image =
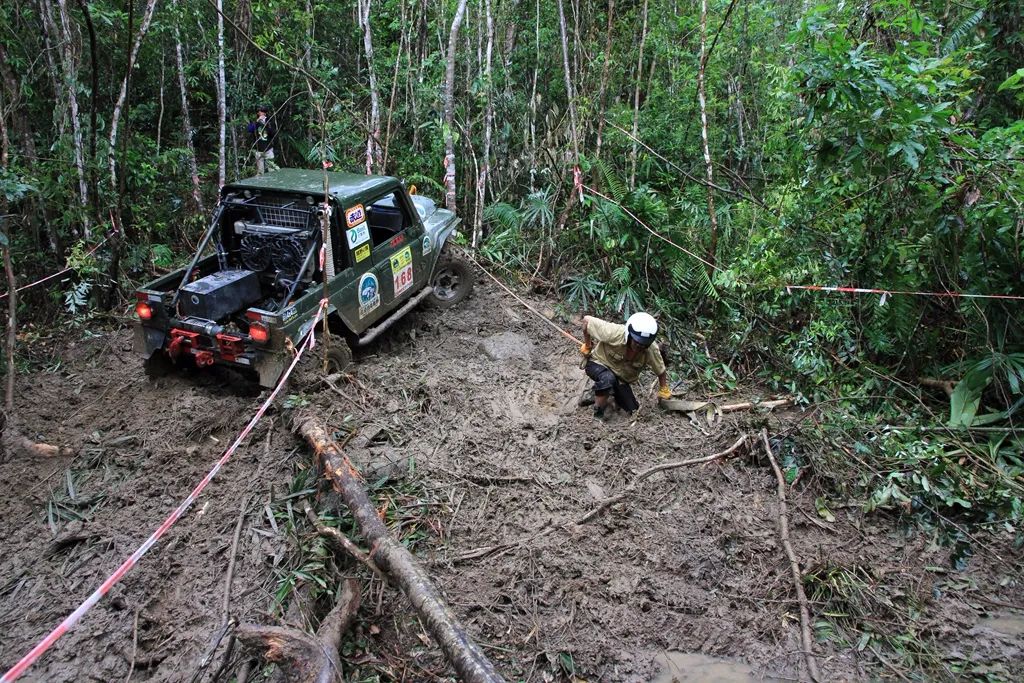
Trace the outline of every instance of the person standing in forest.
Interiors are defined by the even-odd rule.
[[[274,145],[277,134],[277,126],[269,112],[269,107],[261,104],[257,109],[257,119],[248,124],[248,132],[253,136],[257,170],[258,175],[265,174],[268,170],[274,170],[278,168],[275,162]]]
[[[611,396],[619,407],[631,414],[640,407],[630,385],[638,380],[640,372],[645,368],[651,369],[658,377],[660,387],[658,397],[666,399],[671,397],[665,361],[655,340],[658,332],[658,324],[654,317],[646,313],[639,312],[630,316],[625,325],[613,323],[591,316],[583,317],[583,343],[579,350],[586,358],[585,371],[588,377],[594,381],[593,400],[595,417],[603,418]],[[592,399],[586,398],[580,404],[589,405]]]

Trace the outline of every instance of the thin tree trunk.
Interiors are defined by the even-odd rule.
[[[217,34],[218,56],[218,67],[216,84],[218,121],[218,189],[223,187],[226,181],[226,87],[225,64],[224,35],[223,0],[217,0]]]
[[[713,272],[716,261],[718,235],[718,228],[712,186],[714,181],[713,174],[713,167],[709,148],[705,88],[706,45],[707,31],[707,0],[701,0],[701,18],[700,22],[701,36],[701,48],[698,72],[698,98],[700,110],[702,143],[703,153],[706,168],[707,192],[707,201],[710,224],[710,236],[707,257],[708,263],[707,270],[709,279],[713,276]]]
[[[366,175],[381,171],[382,167],[380,111],[380,99],[374,63],[374,53],[370,20],[370,8],[371,0],[359,0],[359,15],[360,25],[363,30],[363,40],[368,76],[371,104],[369,127],[370,131],[367,137],[366,156]],[[400,61],[400,51],[399,58],[395,61]]]
[[[162,124],[164,116],[165,106],[165,62],[163,50],[162,51],[160,66],[159,92],[158,99],[158,117],[156,129],[156,156],[159,157],[161,149],[162,139]]]
[[[399,72],[405,50],[409,42],[408,36],[406,3],[402,2],[400,6],[400,18],[399,31],[400,39],[392,77],[392,84],[387,111],[382,153],[381,172],[387,168],[391,135],[391,123],[396,101]],[[412,65],[407,62],[407,68]]]
[[[530,103],[530,113],[528,135],[526,145],[530,155],[530,190],[535,191],[536,161],[537,146],[536,137],[537,99],[537,90],[539,74],[540,48],[540,0],[536,0],[535,5],[535,56]]]
[[[148,31],[156,8],[157,0],[148,0],[142,21],[135,36],[129,52],[128,62],[111,118],[110,127],[108,157],[108,164],[110,175],[111,188],[114,192],[118,192],[118,182],[116,153],[120,119],[127,99],[129,82],[142,42]]]
[[[301,412],[294,417],[293,426],[315,450],[320,468],[347,505],[362,535],[371,549],[370,558],[406,595],[459,677],[467,682],[496,683],[503,680],[479,647],[469,636],[445,602],[428,575],[420,566],[413,555],[389,533],[364,489],[360,476],[316,416]]]
[[[642,11],[642,26],[639,47],[639,53],[635,78],[633,118],[632,125],[632,134],[634,139],[638,138],[639,126],[639,114],[641,85],[643,81],[643,69],[644,51],[647,33],[648,21],[648,0],[644,0]],[[634,141],[631,148],[630,161],[629,189],[635,189],[636,168],[638,149],[637,143]]]
[[[467,0],[460,0],[453,18],[449,35],[446,72],[444,87],[444,128],[443,132],[445,151],[444,166],[445,204],[447,209],[453,212],[456,210],[456,166],[454,148],[454,95],[455,63],[457,47],[458,33],[466,10]]]
[[[89,38],[90,54],[90,118],[89,141],[89,181],[94,218],[98,223],[102,221],[100,214],[98,169],[97,162],[97,142],[98,130],[97,126],[98,106],[99,74],[96,32],[86,0],[77,0],[85,21]]]
[[[595,155],[595,159],[600,159],[602,146],[606,112],[606,96],[611,63],[612,35],[614,16],[615,0],[608,0],[606,38],[601,77],[598,98],[598,120]]]
[[[73,145],[73,154],[79,189],[79,203],[83,210],[83,236],[89,238],[91,222],[87,212],[89,204],[89,196],[86,176],[79,106],[77,92],[77,67],[78,61],[74,51],[70,17],[67,13],[67,0],[57,0],[60,23],[59,28],[53,20],[53,6],[51,0],[43,0],[42,9],[44,23],[48,25],[51,34],[59,45],[59,51],[63,85],[69,108]]]
[[[577,200],[578,194],[576,183],[579,164],[579,150],[575,109],[575,97],[569,65],[568,42],[563,0],[558,0],[559,20],[565,82],[570,123],[570,132],[572,147],[572,171],[574,182],[574,187],[570,192],[563,210],[560,214],[557,221],[557,232],[561,232],[564,228],[569,215]]]
[[[494,25],[491,0],[485,0],[486,34],[486,43],[483,82],[485,90],[484,141],[476,191],[476,213],[473,230],[472,247],[476,248],[482,236],[483,216],[483,211],[490,168],[490,154],[492,127],[494,112],[492,85],[492,61],[494,30]]]
[[[6,354],[7,375],[5,399],[5,407],[8,429],[14,426],[14,397],[16,368],[14,360],[14,352],[17,340],[17,320],[16,316],[17,304],[17,286],[11,258],[11,239],[5,228],[2,236],[6,243],[3,247],[3,256],[8,288],[8,316]],[[6,199],[1,208],[6,215],[7,209],[7,204]],[[6,169],[6,160],[4,165]]]
[[[575,167],[579,162],[579,152],[575,106],[575,96],[569,62],[567,29],[566,25],[563,0],[558,0],[559,21],[565,83],[570,124],[570,134],[573,154],[572,163]]]
[[[176,22],[174,29],[175,49],[175,55],[181,102],[181,121],[183,138],[187,149],[187,160],[192,186],[192,195],[196,210],[201,214],[205,214],[205,210],[193,140],[191,116],[187,92],[187,84],[184,67],[183,50],[180,35],[180,28]],[[172,8],[177,8],[178,0],[172,0]]]

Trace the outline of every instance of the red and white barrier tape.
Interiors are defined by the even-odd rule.
[[[66,268],[28,284],[16,288],[15,291],[20,292],[34,287],[61,276],[73,270],[70,266]],[[90,256],[109,239],[112,234],[116,233],[116,230],[107,235],[98,243],[91,248],[84,256]],[[5,292],[0,295],[0,300],[7,298],[10,292]]]
[[[882,295],[883,299],[890,295],[908,295],[930,297],[955,298],[994,299],[1024,301],[1024,296],[1002,294],[977,294],[948,291],[944,292],[935,292],[904,290],[891,290],[871,288],[807,285],[785,285],[787,292],[791,290],[799,290],[833,292],[860,294],[875,294]]]
[[[208,473],[181,503],[130,557],[126,559],[100,586],[67,617],[0,678],[0,683],[11,683],[17,679],[46,651],[62,636],[66,633],[93,607],[100,601],[120,579],[132,569],[143,556],[190,507],[263,416],[279,392],[305,351],[315,346],[314,330],[326,307],[328,301],[322,300],[307,340],[298,348],[296,355],[269,396],[238,436]]]

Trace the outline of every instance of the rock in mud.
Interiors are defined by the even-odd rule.
[[[493,360],[498,361],[513,359],[530,359],[534,349],[534,343],[525,336],[511,332],[502,332],[490,336],[482,340],[479,345],[480,351]]]

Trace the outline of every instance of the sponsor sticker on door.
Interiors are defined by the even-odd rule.
[[[391,266],[393,277],[393,290],[396,297],[410,288],[414,283],[411,247],[407,246],[405,248],[390,257]]]
[[[355,249],[355,259],[357,263],[362,261],[369,257],[370,253],[370,244],[364,244]]]
[[[423,239],[422,253],[425,256],[431,253],[432,249],[432,240],[430,235],[425,235]]]
[[[369,241],[370,237],[369,230],[367,225],[365,222],[355,227],[349,228],[346,232],[347,240],[349,248],[353,249],[360,245]]]
[[[366,216],[364,207],[360,204],[346,210],[345,213],[346,223],[347,227],[351,228],[365,221]]]
[[[358,288],[359,314],[360,318],[365,317],[380,306],[380,296],[379,283],[377,277],[372,273],[365,273],[360,279]]]

